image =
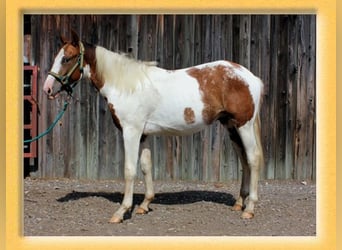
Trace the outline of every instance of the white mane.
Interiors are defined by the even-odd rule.
[[[115,88],[121,91],[126,92],[134,92],[136,88],[141,86],[144,82],[149,81],[147,74],[150,67],[154,67],[158,64],[155,62],[151,62],[139,61],[128,57],[127,55],[113,52],[97,45],[96,50],[96,66],[97,70],[96,74],[107,84],[113,84]]]

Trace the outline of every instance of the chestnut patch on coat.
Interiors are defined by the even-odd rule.
[[[96,51],[96,46],[91,44],[86,43],[84,44],[85,48],[85,53],[84,58],[85,62],[89,64],[90,66],[90,74],[91,72],[90,78],[93,84],[97,90],[99,90],[104,86],[104,82],[102,78],[97,72]]]
[[[116,115],[115,110],[113,104],[109,103],[108,106],[112,116],[113,121],[116,127],[121,131],[122,131],[122,126],[121,126],[119,118]]]
[[[65,45],[64,46],[64,55],[65,57],[71,59],[69,58],[73,58],[73,57],[78,55],[79,53],[79,48],[74,46],[71,44],[67,44]]]
[[[200,69],[196,68],[192,68],[187,71],[187,73],[198,81],[200,89],[202,93],[202,100],[204,104],[204,108],[202,112],[203,121],[209,124],[218,119],[224,121],[224,119],[220,119],[222,114],[225,114],[233,125],[239,127],[243,125],[252,118],[254,111],[254,103],[247,84],[245,83],[243,79],[234,72],[234,67],[231,67],[223,65],[219,65],[212,67],[205,67]]]
[[[191,124],[195,122],[195,114],[192,108],[188,107],[184,109],[184,119],[187,124]]]

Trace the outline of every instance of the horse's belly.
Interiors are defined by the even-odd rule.
[[[144,134],[156,134],[179,135],[185,135],[194,133],[199,131],[203,129],[206,125],[203,120],[202,113],[202,107],[197,105],[181,105],[181,106],[174,104],[174,106],[170,105],[168,109],[157,108],[157,109],[147,120],[144,127]]]
[[[165,124],[153,122],[147,122],[144,128],[144,132],[143,133],[147,135],[151,134],[158,135],[187,135],[195,133],[204,129],[205,125],[206,124],[195,124],[191,125],[183,124]]]

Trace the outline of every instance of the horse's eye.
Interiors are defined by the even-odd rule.
[[[68,63],[70,60],[70,58],[63,57],[61,63],[64,64]]]

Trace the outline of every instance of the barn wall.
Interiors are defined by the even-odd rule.
[[[315,93],[316,35],[316,17],[311,15],[128,15],[33,15],[32,20],[33,59],[40,68],[39,79],[39,101],[40,105],[39,130],[44,131],[52,122],[61,109],[65,98],[49,102],[42,92],[42,85],[60,45],[59,33],[69,36],[71,27],[79,33],[82,40],[100,45],[115,51],[127,52],[132,50],[131,56],[144,60],[156,60],[161,67],[172,69],[186,67],[218,59],[227,59],[244,65],[263,80],[265,87],[265,94],[261,114],[263,143],[266,165],[262,172],[262,178],[271,179],[315,179],[316,167],[315,149],[316,145],[316,97]],[[59,177],[90,179],[115,179],[123,177],[123,146],[121,134],[114,126],[106,103],[86,79],[75,88],[73,99],[59,125],[50,134],[39,141],[39,176],[48,178]],[[226,132],[220,124],[216,123],[203,131],[187,137],[156,136],[147,138],[152,150],[154,179],[175,179],[217,181],[239,179],[241,175],[240,165]]]

